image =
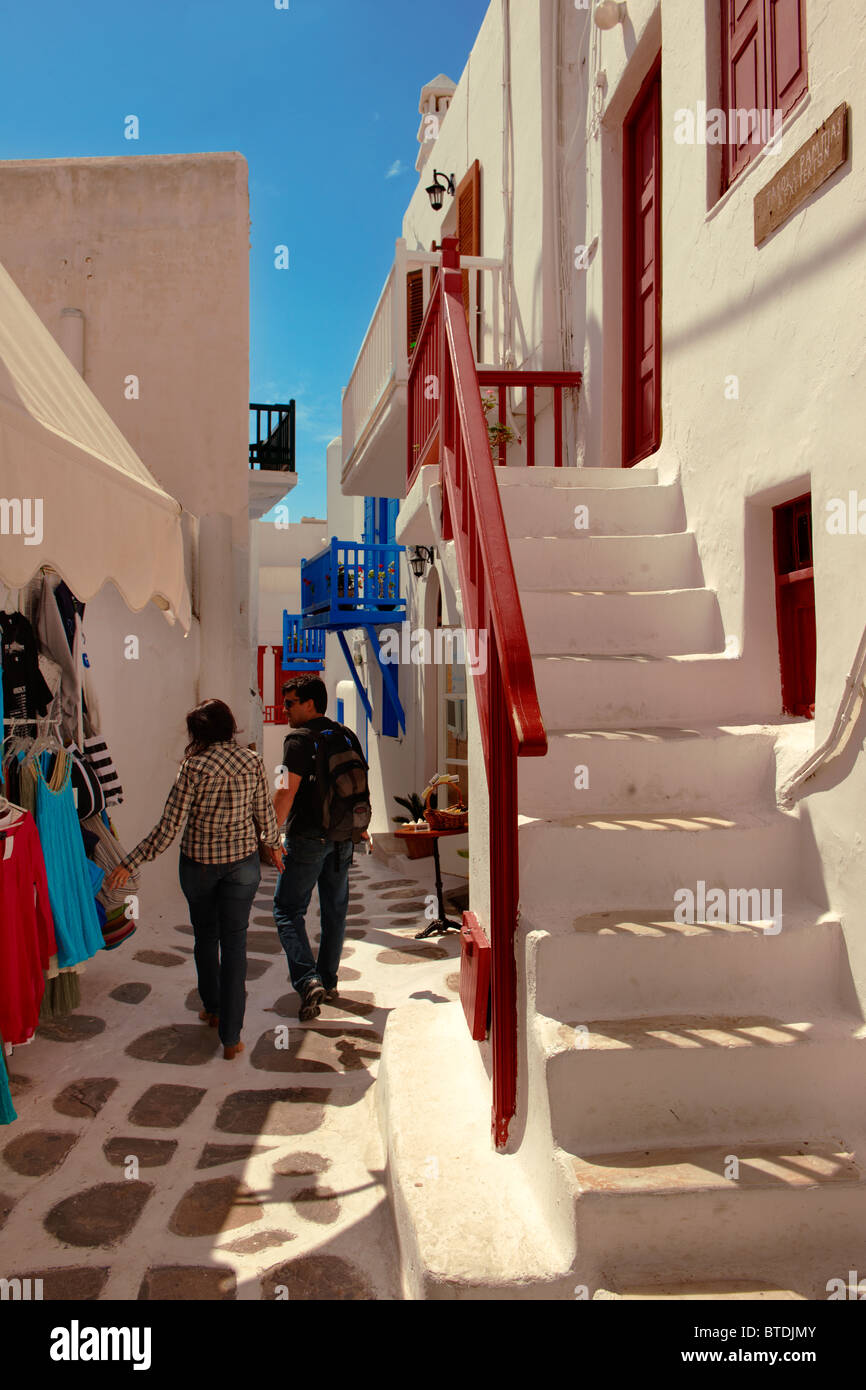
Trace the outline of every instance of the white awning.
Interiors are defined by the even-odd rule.
[[[4,268],[0,264],[0,582],[13,589],[22,588],[43,565],[56,570],[82,602],[93,597],[107,580],[114,584],[131,610],[140,611],[152,598],[171,620],[190,630],[191,608],[185,577],[180,504],[159,486]]]

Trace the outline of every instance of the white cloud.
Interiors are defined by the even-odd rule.
[[[405,167],[400,159],[396,159],[385,174],[385,178],[387,179],[395,177],[406,171]]]

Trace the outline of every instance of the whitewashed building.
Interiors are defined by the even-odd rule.
[[[863,1264],[866,1193],[858,1152],[863,1133],[866,970],[863,729],[866,472],[861,443],[865,175],[850,155],[849,130],[866,82],[866,40],[856,11],[820,0],[627,0],[627,4],[493,0],[457,86],[439,78],[422,92],[419,172],[389,275],[343,397],[343,441],[328,457],[345,497],[401,498],[395,540],[435,552],[420,581],[402,572],[409,624],[433,629],[440,593],[444,619],[488,632],[489,665],[468,681],[469,910],[492,946],[491,1032],[473,1041],[461,1006],[418,1002],[390,1015],[378,1092],[408,1297],[596,1297],[650,1286],[673,1295],[774,1287],[820,1298]],[[374,727],[370,759],[386,800],[439,767],[442,692],[426,667],[402,666],[398,678],[408,729],[402,744]],[[467,1015],[483,941],[479,935],[462,965]],[[486,1034],[482,999],[474,1031]]]
[[[102,727],[124,786],[125,802],[114,814],[119,836],[131,848],[157,821],[186,743],[185,713],[205,696],[224,698],[235,712],[243,742],[261,744],[261,709],[256,686],[256,585],[250,571],[250,524],[292,488],[296,477],[280,468],[251,466],[249,380],[249,203],[246,160],[238,153],[0,161],[0,262],[159,485],[183,508],[184,556],[193,616],[189,633],[169,627],[153,603],[132,613],[115,585],[107,583],[87,603],[85,626],[95,688],[100,696]],[[144,911],[176,884],[176,864],[168,854],[149,869]],[[95,526],[91,541],[94,558],[110,552],[119,537]],[[133,525],[122,539],[128,555],[149,542]],[[63,565],[63,556],[43,549],[35,561]],[[137,658],[128,659],[130,637],[137,638]],[[61,430],[65,400],[56,403]]]

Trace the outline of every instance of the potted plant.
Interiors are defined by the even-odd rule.
[[[400,837],[405,847],[407,855],[411,860],[432,855],[435,841],[427,832],[428,828],[424,818],[424,800],[416,793],[410,793],[408,797],[394,797],[395,802],[409,810],[410,816],[393,817],[394,824],[412,826],[417,830],[419,825],[424,828],[417,835],[405,833]]]
[[[506,424],[498,421],[494,423],[487,423],[487,431],[492,451],[498,451],[500,445],[507,445],[513,442],[517,436],[514,430]],[[482,396],[482,406],[486,417],[497,407],[497,401],[494,393],[488,393]]]

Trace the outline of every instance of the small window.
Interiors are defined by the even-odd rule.
[[[816,686],[816,633],[812,539],[811,495],[807,494],[774,509],[774,547],[782,706],[784,714],[813,718]]]
[[[741,174],[767,142],[775,127],[791,110],[808,87],[805,15],[806,0],[722,0],[722,106],[726,116],[727,138],[724,148],[723,191]]]

